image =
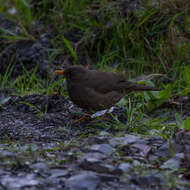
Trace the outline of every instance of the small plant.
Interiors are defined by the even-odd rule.
[[[182,94],[185,95],[189,94],[190,92],[190,67],[186,67],[188,66],[184,67],[184,78],[186,86]]]
[[[68,41],[63,35],[62,39],[70,53],[74,59],[75,63],[77,60],[77,53],[76,55],[75,51],[72,46],[70,42],[69,43],[69,39]]]
[[[171,93],[172,87],[173,86],[169,84],[167,85],[166,85],[164,90],[162,90],[159,92],[144,92],[144,96],[146,103],[147,101],[147,106],[148,110],[152,110],[156,108],[157,107],[158,107],[166,102],[168,102],[169,98],[173,97],[172,96],[172,91]]]
[[[137,122],[138,121],[142,120],[143,115],[139,108],[140,108],[140,105],[132,102],[130,98],[129,97],[128,106],[126,108],[126,114],[128,119],[127,123],[128,123],[127,125],[134,128]]]
[[[1,100],[0,101],[0,109],[3,105],[3,104],[7,103],[10,99],[10,97],[6,97],[8,98],[5,98]]]
[[[1,39],[5,39],[6,41],[11,42],[22,40],[24,40],[33,39],[32,35],[31,37],[25,30],[24,34],[17,34],[13,32],[8,30],[1,27],[0,28],[0,34],[1,32],[0,37]]]
[[[27,71],[23,66],[23,74],[17,77],[10,85],[10,87],[18,89],[17,90],[17,92],[23,95],[29,93],[33,92],[38,93],[43,91],[44,89],[43,85],[43,81],[39,78],[36,76],[37,70],[38,67],[36,66],[33,70],[29,71]]]
[[[175,114],[177,115],[175,115],[177,127],[181,129],[190,130],[190,116],[188,117],[184,120],[183,119],[181,115],[177,113]]]
[[[32,108],[36,111],[37,111],[37,114],[35,115],[42,117],[44,116],[44,113],[47,112],[47,105],[46,107],[46,111],[44,112],[42,111],[36,106],[30,103],[21,101],[20,104],[23,104],[28,106]]]
[[[3,88],[7,85],[9,85],[9,80],[11,76],[12,72],[14,68],[12,64],[13,60],[14,55],[11,59],[10,63],[9,63],[7,68],[6,69],[5,73],[2,75],[0,75],[0,82],[1,88]]]
[[[19,13],[19,18],[17,18],[21,21],[22,20],[26,23],[31,23],[33,20],[33,18],[31,6],[27,1],[23,0],[14,0],[14,4]]]

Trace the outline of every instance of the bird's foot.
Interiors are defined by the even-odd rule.
[[[102,114],[101,116],[96,118],[91,121],[93,123],[95,123],[101,121],[107,120],[106,116],[106,112],[103,116]]]
[[[82,116],[81,118],[77,119],[72,122],[73,124],[80,123],[78,122],[89,120],[91,118],[87,115]]]

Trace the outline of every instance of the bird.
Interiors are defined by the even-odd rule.
[[[63,70],[56,70],[54,74],[64,75],[66,79],[67,88],[69,96],[72,102],[78,106],[78,107],[82,108],[87,111],[91,112],[103,110],[108,109],[115,105],[125,94],[134,91],[160,91],[160,89],[158,88],[144,85],[140,85],[135,83],[128,80],[124,75],[110,72],[105,72],[97,70],[90,70],[86,67],[79,65],[72,65]]]

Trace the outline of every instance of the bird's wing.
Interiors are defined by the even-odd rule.
[[[86,94],[90,97],[86,97],[86,100],[88,104],[88,107],[93,109],[96,110],[101,110],[106,109],[111,107],[116,103],[122,98],[123,94],[116,91],[111,91],[107,93],[102,93],[98,92],[95,90],[91,88],[86,88]],[[88,98],[91,97],[90,99]]]
[[[107,93],[109,92],[121,90],[120,86],[119,84],[126,81],[125,77],[122,77],[124,76],[118,74],[105,72],[101,72],[94,70],[92,71],[94,72],[89,72],[89,76],[86,79],[86,86],[90,87],[89,88],[93,89],[98,92],[103,93]]]
[[[88,73],[88,75],[83,83],[86,87],[93,89],[98,92],[101,93],[108,93],[114,91],[116,91],[120,93],[134,91],[159,91],[160,89],[153,87],[144,85],[140,85],[133,82],[127,80],[123,75],[112,73],[96,71],[97,70],[92,70],[92,71]]]

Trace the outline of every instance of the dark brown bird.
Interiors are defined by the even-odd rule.
[[[64,70],[58,70],[54,72],[57,74],[63,74],[66,78],[68,92],[71,99],[73,103],[86,110],[91,111],[97,111],[110,108],[115,104],[123,97],[125,93],[128,93],[132,91],[159,91],[159,89],[157,88],[143,85],[139,85],[135,83],[128,81],[123,75],[107,72],[103,72],[96,70],[89,70],[85,67],[81,66],[71,66]]]

